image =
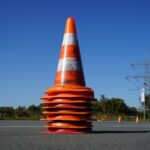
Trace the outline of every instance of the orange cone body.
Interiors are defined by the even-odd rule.
[[[77,37],[76,33],[75,22],[73,18],[68,18],[66,22],[66,26],[60,54],[60,57],[56,74],[56,77],[55,82],[53,87],[48,89],[45,93],[48,96],[41,97],[45,106],[43,106],[43,114],[47,117],[41,119],[46,120],[51,121],[44,127],[48,128],[48,130],[42,133],[88,133],[92,131],[91,116],[91,103],[94,99],[94,93],[92,89],[86,87],[85,82],[80,53]]]

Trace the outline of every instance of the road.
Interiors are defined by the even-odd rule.
[[[150,150],[150,123],[130,123],[124,122],[126,123],[100,122],[93,122],[95,133],[91,134],[41,134],[39,133],[45,129],[42,126],[46,123],[42,121],[13,121],[0,121],[0,150]]]

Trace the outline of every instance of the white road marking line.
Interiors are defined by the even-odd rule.
[[[0,128],[31,128],[38,127],[36,128],[44,127],[42,126],[0,126]]]
[[[131,126],[125,125],[117,125],[112,127],[150,127],[150,125],[129,125]]]
[[[137,127],[135,128],[139,127],[137,128],[144,127],[150,127],[150,125],[114,125],[110,126],[108,125],[104,126],[106,125],[101,125],[101,127],[114,127],[118,128],[116,127],[122,128],[120,127],[125,128],[131,128],[129,127],[133,128]]]

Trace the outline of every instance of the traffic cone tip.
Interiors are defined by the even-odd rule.
[[[75,19],[71,17],[69,17],[66,22],[65,34],[66,33],[76,33],[75,23]]]

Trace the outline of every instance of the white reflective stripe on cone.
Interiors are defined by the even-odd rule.
[[[62,46],[65,45],[78,45],[78,42],[76,34],[72,33],[65,33],[64,36],[62,44]]]
[[[57,72],[60,71],[82,71],[82,65],[80,59],[74,58],[62,58],[64,59],[60,59],[58,65]]]

